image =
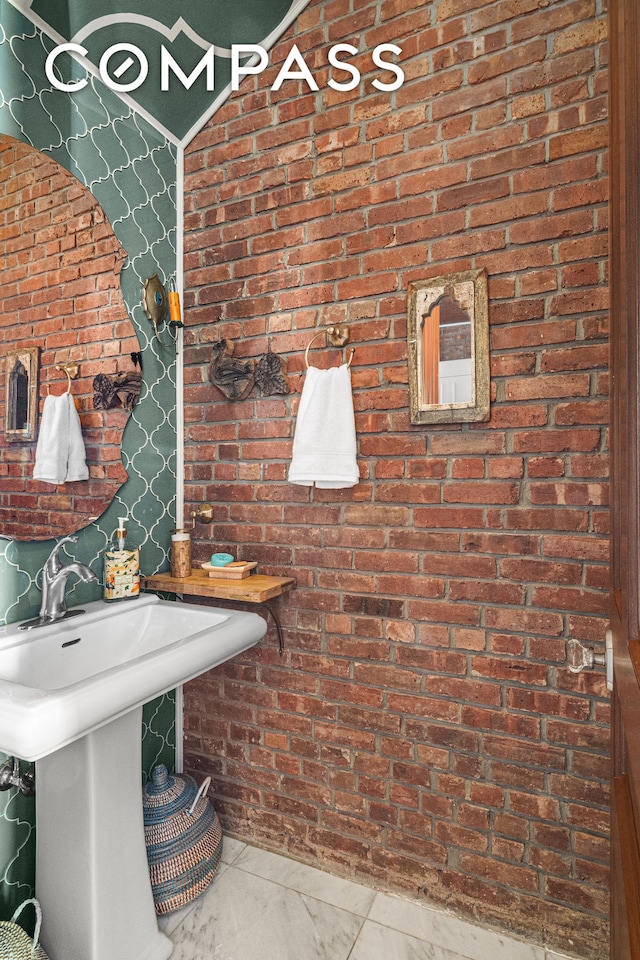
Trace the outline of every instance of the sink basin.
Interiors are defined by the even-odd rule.
[[[100,601],[87,604],[83,615],[26,632],[16,623],[0,629],[0,751],[29,761],[38,760],[120,716],[253,646],[266,632],[265,620],[255,614],[165,601],[151,594],[117,604]]]

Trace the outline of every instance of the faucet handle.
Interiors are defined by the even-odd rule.
[[[58,555],[60,549],[65,542],[77,542],[77,536],[65,536],[56,543],[52,549],[46,562],[45,561],[44,569],[49,571],[54,574],[58,572],[62,565]]]
[[[77,542],[77,536],[70,535],[62,538],[55,544],[51,552],[50,557],[52,557],[56,555],[63,544],[67,542]]]
[[[67,535],[59,540],[57,544],[58,549],[64,542],[77,542],[78,539],[77,536],[71,535]]]

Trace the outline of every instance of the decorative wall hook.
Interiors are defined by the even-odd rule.
[[[234,344],[231,340],[222,339],[213,344],[213,354],[209,369],[209,380],[215,386],[230,400],[241,400],[247,397],[253,388],[256,378],[255,373],[256,363],[255,359],[241,360],[233,358]]]
[[[255,380],[260,390],[263,395],[280,395],[289,393],[290,389],[286,374],[286,364],[284,360],[273,352],[271,348],[271,340],[269,340],[268,352],[261,357],[256,367],[255,374]]]
[[[93,381],[94,394],[93,399],[93,408],[105,410],[120,408],[127,410],[132,410],[139,397],[142,379],[141,374],[135,371],[119,374],[114,377],[110,377],[104,374],[98,374]]]
[[[209,379],[228,399],[241,400],[249,396],[255,385],[259,388],[261,395],[265,396],[286,394],[291,391],[286,374],[285,360],[273,352],[269,337],[268,350],[259,360],[253,358],[242,360],[233,358],[234,344],[232,340],[220,339],[213,344],[213,354],[209,369]]]

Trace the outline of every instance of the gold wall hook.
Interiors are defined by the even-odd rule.
[[[196,521],[202,523],[210,523],[213,519],[213,507],[209,504],[203,504],[190,512],[190,516],[192,520],[192,526],[195,527]]]
[[[334,347],[344,347],[348,342],[350,337],[348,325],[344,324],[328,326],[313,336],[309,342],[305,351],[305,365],[309,369],[309,351],[313,343],[321,336],[325,336],[328,343]],[[349,352],[349,356],[346,367],[350,367],[356,349],[352,347]]]
[[[78,377],[79,369],[79,364],[74,361],[69,361],[71,362],[55,364],[55,369],[60,372],[64,372],[68,379],[67,393],[71,393],[71,382]]]
[[[349,327],[345,324],[335,324],[327,327],[326,331],[328,342],[335,347],[341,347],[348,343],[350,338],[350,334]]]

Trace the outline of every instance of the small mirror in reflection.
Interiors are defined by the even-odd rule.
[[[29,377],[27,371],[21,361],[17,359],[14,366],[9,375],[9,429],[23,431],[28,421],[28,395]]]
[[[6,364],[5,401],[5,417],[4,432],[6,441],[13,443],[28,443],[33,441],[36,435],[38,406],[37,400],[39,357],[40,352],[38,347],[29,347],[7,353]]]

